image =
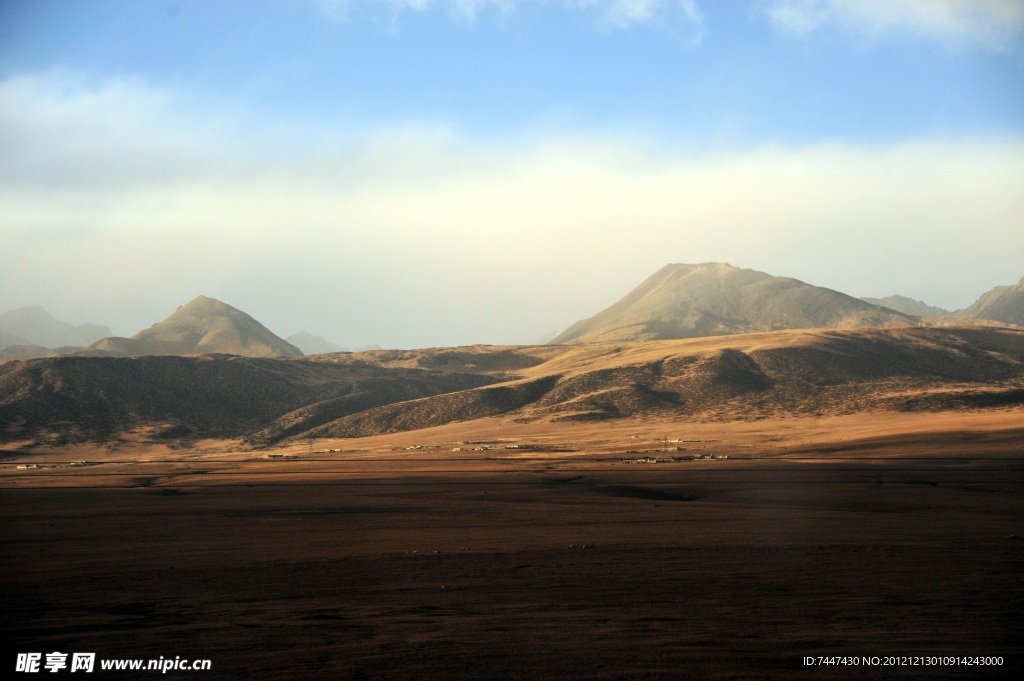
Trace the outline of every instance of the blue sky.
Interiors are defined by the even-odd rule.
[[[246,108],[273,120],[302,124],[372,126],[385,122],[423,121],[455,126],[464,134],[489,137],[560,127],[570,131],[640,128],[684,145],[815,142],[821,140],[876,142],[933,135],[1015,132],[1024,127],[1024,68],[1019,31],[1006,46],[986,36],[921,35],[902,25],[878,33],[826,26],[808,35],[771,23],[767,2],[704,2],[696,23],[668,2],[650,2],[656,10],[650,20],[620,27],[606,16],[614,2],[597,2],[589,9],[568,1],[485,4],[472,16],[459,12],[457,3],[436,0],[421,9],[386,0],[338,2],[283,0],[264,2],[68,2],[61,0],[5,0],[1,55],[4,76],[64,68],[97,81],[114,76],[140,78],[153,85],[183,91],[217,105]]]
[[[606,306],[667,262],[725,261],[868,297],[899,293],[949,308],[964,307],[986,289],[1024,277],[1024,3],[1014,0],[326,0],[86,2],[4,0],[0,7],[0,166],[0,234],[9,245],[0,256],[0,309],[39,303],[70,321],[95,321],[130,336],[197,294],[211,295],[248,311],[283,336],[304,328],[346,345],[410,346],[534,341]]]

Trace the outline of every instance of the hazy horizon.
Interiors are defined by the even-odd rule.
[[[348,351],[377,347],[393,349],[409,349],[431,347],[438,347],[444,345],[502,344],[525,345],[546,343],[557,333],[563,331],[573,323],[592,315],[580,315],[564,328],[549,333],[545,333],[532,340],[525,340],[512,342],[500,340],[496,341],[482,341],[478,340],[462,343],[458,343],[423,345],[392,345],[373,342],[354,343],[348,344],[312,331],[305,327],[287,331],[276,329],[269,329],[281,338],[286,340],[304,332],[332,343],[341,346]],[[170,308],[165,316],[142,325],[133,331],[128,329],[122,333],[113,330],[113,336],[129,337],[161,321],[182,306],[191,301],[194,297]],[[28,307],[41,307],[60,321],[68,322],[74,325],[83,324],[97,324],[103,326],[109,326],[102,320],[69,320],[55,314],[44,305],[26,305],[18,308],[0,311],[0,314],[16,309]],[[372,333],[373,329],[368,329],[364,335],[368,338]],[[615,299],[602,306],[603,309],[619,299]],[[264,321],[256,317],[257,321],[269,327]],[[221,301],[233,306],[239,308],[228,301]],[[243,308],[242,312],[249,312]],[[955,308],[949,312],[956,312]],[[594,313],[602,311],[596,309]]]
[[[212,296],[251,315],[282,338],[304,329],[343,346],[423,347],[480,343],[531,344],[607,307],[667,263],[726,262],[862,297],[903,295],[955,311],[995,286],[1017,283],[1024,274],[1024,7],[1004,0],[912,2],[637,0],[282,0],[257,3],[10,1],[0,9],[0,311],[39,304],[64,322],[107,324],[116,335],[132,336],[198,295]]]

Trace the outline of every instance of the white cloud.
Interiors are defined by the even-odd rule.
[[[861,295],[903,294],[945,307],[963,307],[992,285],[1018,281],[1024,247],[1024,140],[1017,138],[950,142],[925,140],[889,146],[820,145],[801,148],[769,147],[696,156],[621,136],[553,137],[493,144],[470,142],[453,131],[412,125],[348,138],[329,130],[311,131],[312,143],[292,144],[293,138],[247,137],[248,148],[222,132],[238,126],[138,82],[68,86],[59,79],[26,76],[0,83],[1,130],[11,125],[19,137],[0,135],[0,157],[5,158],[0,197],[0,310],[38,303],[133,334],[199,293],[219,297],[253,314],[281,334],[312,326],[340,343],[404,346],[483,342],[528,342],[608,305],[666,262],[726,261]]]
[[[643,24],[663,24],[667,22],[681,21],[698,28],[703,28],[703,15],[693,0],[578,0],[576,4],[581,7],[597,11],[608,25],[624,29]]]
[[[529,7],[538,8],[550,7],[595,14],[602,24],[615,29],[628,29],[645,25],[652,25],[660,28],[685,26],[698,40],[703,31],[703,16],[694,0],[320,0],[321,6],[329,16],[348,16],[357,11],[382,11],[392,16],[403,11],[421,12],[436,8],[445,9],[452,16],[474,22],[483,13],[490,10],[506,13]]]
[[[229,129],[207,111],[196,111],[183,97],[148,86],[140,80],[117,78],[95,83],[75,73],[57,70],[41,75],[11,77],[0,83],[0,143],[5,161],[0,167],[0,182],[7,186],[105,186],[118,183],[135,185],[153,183],[165,184],[220,172],[225,164],[238,162],[237,153],[228,149]]]
[[[968,45],[996,50],[1006,49],[1024,33],[1024,3],[1019,0],[770,0],[761,3],[761,8],[775,25],[784,30],[800,33],[808,33],[829,26],[838,26],[875,36],[897,31],[901,31],[958,45]]]

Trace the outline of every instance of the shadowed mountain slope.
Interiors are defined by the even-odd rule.
[[[674,339],[803,328],[845,328],[911,326],[919,323],[916,318],[874,305],[829,289],[813,286],[791,278],[775,277],[764,273],[720,263],[707,263],[696,265],[671,264],[656,273],[618,302],[595,316],[575,324],[554,339],[552,343],[569,343]]]
[[[101,339],[87,347],[91,351],[105,351],[122,355],[189,355],[218,353],[254,357],[295,357],[303,354],[299,349],[275,335],[249,315],[231,306],[209,297],[199,296],[180,308],[164,320],[129,338],[114,337]]]
[[[363,363],[340,364],[320,363],[302,359],[249,358],[221,355],[197,357],[148,356],[132,357],[59,357],[0,364],[0,442],[26,439],[55,443],[105,440],[126,432],[147,428],[155,438],[223,437],[235,439],[266,428],[283,415],[302,408],[310,410],[307,423],[315,425],[321,413],[330,418],[394,402],[401,402],[448,391],[457,391],[492,383],[495,379],[477,375],[407,369],[386,369]],[[283,427],[282,434],[292,434]]]
[[[1024,326],[1024,278],[1015,285],[997,287],[982,295],[974,304],[962,311],[962,315],[972,318],[996,321]]]

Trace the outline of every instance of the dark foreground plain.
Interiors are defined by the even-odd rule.
[[[213,670],[171,673],[167,677],[205,679],[759,679],[1019,678],[1024,652],[1024,430],[1006,429],[948,436],[920,433],[790,448],[780,455],[635,465],[608,453],[509,457],[446,451],[369,460],[343,454],[283,464],[257,460],[225,464],[206,458],[49,470],[53,477],[19,478],[7,468],[1,497],[4,664],[13,669],[16,652],[96,652],[99,658],[207,658]],[[804,656],[1002,656],[1000,666],[804,666]],[[162,674],[111,672],[108,678],[158,678]]]

